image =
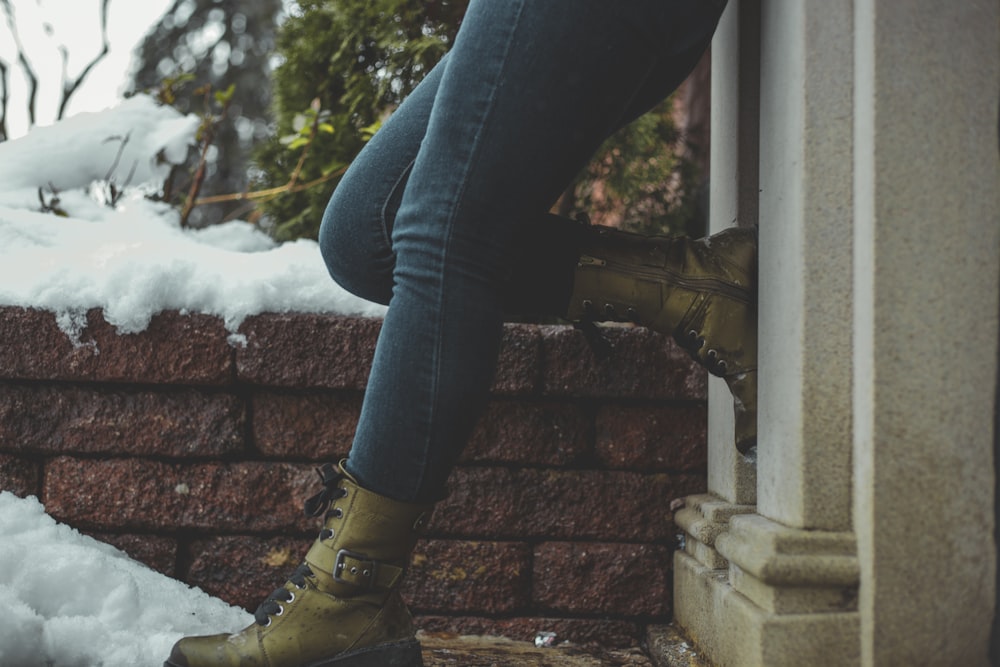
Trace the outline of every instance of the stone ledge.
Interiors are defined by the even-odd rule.
[[[744,515],[730,519],[729,531],[716,539],[716,546],[720,554],[732,564],[766,584],[777,586],[801,586],[856,587],[860,579],[860,570],[856,552],[856,542],[853,534],[788,528],[758,515]]]
[[[701,654],[709,659],[712,664],[746,667],[855,667],[860,664],[860,619],[857,612],[802,613],[778,614],[766,611],[739,592],[731,585],[725,571],[706,568],[685,552],[676,552],[674,559],[674,605],[675,619],[693,639]]]
[[[678,527],[684,529],[687,534],[708,546],[714,546],[716,537],[728,528],[731,518],[743,514],[747,514],[755,511],[755,506],[749,505],[736,505],[726,502],[711,494],[689,496],[684,499],[685,506],[676,513],[675,518]]]
[[[730,520],[735,516],[755,512],[755,505],[733,505],[709,493],[685,497],[685,506],[674,515],[677,524],[685,533],[685,551],[703,565],[711,569],[720,569],[728,567],[728,563],[715,548],[716,539],[728,529]]]
[[[728,530],[716,538],[716,550],[729,564],[729,579],[731,586],[766,612],[778,614],[815,614],[856,611],[857,607],[857,591],[860,579],[860,571],[853,534],[792,529],[755,514],[732,517]]]

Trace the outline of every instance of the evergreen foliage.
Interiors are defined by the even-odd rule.
[[[468,0],[440,0],[421,2],[406,0],[298,0],[296,9],[283,25],[278,38],[278,50],[282,61],[273,74],[277,134],[259,146],[254,155],[259,169],[254,183],[259,190],[284,185],[298,164],[302,150],[309,150],[299,178],[306,183],[335,173],[353,160],[374,127],[398,105],[449,48]],[[315,237],[325,208],[336,182],[335,178],[326,184],[266,201],[261,205],[272,224],[271,233],[279,239]],[[326,121],[334,131],[318,133],[310,146],[291,150],[285,138],[298,134],[302,116],[315,100],[328,115]]]
[[[687,145],[674,120],[674,100],[672,96],[608,139],[566,193],[559,205],[560,212],[570,217],[585,214],[597,223],[610,224],[643,234],[685,234],[700,236],[704,231],[704,221],[696,219],[705,212],[698,210],[697,171],[694,163],[687,155]]]

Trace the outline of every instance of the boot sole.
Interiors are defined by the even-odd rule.
[[[419,642],[413,638],[404,641],[363,648],[328,659],[308,664],[302,667],[424,667],[421,649]]]
[[[403,641],[378,645],[340,654],[334,657],[301,665],[297,667],[424,667],[420,644],[415,638]],[[164,667],[186,667],[169,661],[164,662]]]

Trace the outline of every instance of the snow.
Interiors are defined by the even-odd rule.
[[[145,196],[159,187],[172,164],[182,161],[194,138],[199,120],[158,105],[150,98],[141,94],[106,112],[81,114],[49,127],[37,128],[23,138],[0,144],[0,304],[52,310],[68,335],[75,336],[85,311],[102,307],[107,320],[123,334],[145,330],[153,314],[169,309],[218,315],[232,333],[247,316],[263,312],[313,312],[381,316],[386,309],[348,294],[330,279],[315,242],[306,239],[278,245],[249,222],[233,221],[201,230],[182,229],[178,211]],[[112,208],[109,204],[109,182],[125,192]],[[52,208],[61,209],[68,217],[42,212],[40,197]]]
[[[253,622],[253,615],[154,571],[133,560],[120,551],[52,520],[35,497],[21,499],[8,492],[0,492],[0,588],[0,665],[27,667],[54,665],[60,667],[159,667],[169,654],[171,646],[182,636],[235,631]]]
[[[171,163],[181,162],[193,141],[199,120],[156,105],[148,96],[137,96],[106,112],[82,114],[0,145],[0,306],[21,306],[51,311],[62,329],[77,342],[87,309],[100,308],[121,334],[142,331],[157,312],[170,309],[221,316],[237,345],[239,324],[249,315],[264,312],[319,312],[381,316],[385,308],[356,298],[337,287],[328,275],[315,242],[302,240],[278,245],[250,223],[235,221],[200,230],[181,229],[178,212],[145,196],[157,190]],[[184,635],[233,631],[252,622],[250,615],[129,559],[123,553],[53,521],[35,498],[21,499],[2,491],[0,507],[0,666],[161,666],[175,640]],[[111,205],[112,184],[123,194]]]

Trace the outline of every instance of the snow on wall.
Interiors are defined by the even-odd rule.
[[[316,243],[306,239],[278,245],[250,223],[235,221],[202,230],[181,229],[177,210],[145,198],[152,185],[161,183],[170,165],[157,163],[157,154],[179,163],[194,140],[198,119],[155,104],[150,97],[138,96],[107,112],[78,115],[55,125],[36,129],[22,139],[0,143],[0,304],[56,311],[63,331],[76,336],[87,309],[102,308],[107,319],[123,333],[143,331],[153,315],[166,309],[220,315],[231,332],[249,315],[265,312],[316,312],[381,316],[385,308],[350,295],[330,280]],[[131,183],[115,208],[106,204],[102,185],[122,143],[113,137],[130,136],[112,178],[119,187]],[[55,196],[68,218],[41,211],[39,187],[48,203]]]

